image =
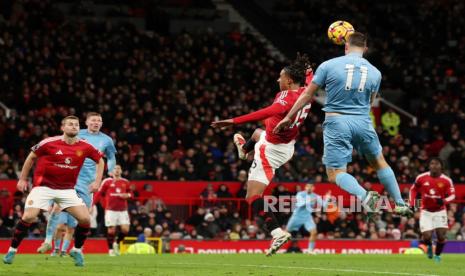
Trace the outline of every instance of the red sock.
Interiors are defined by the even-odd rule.
[[[31,225],[31,223],[28,223],[20,219],[17,224],[15,229],[11,243],[11,247],[14,248],[18,248],[18,247],[24,238],[27,236],[29,228]]]

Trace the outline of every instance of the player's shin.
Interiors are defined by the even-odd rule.
[[[364,200],[367,193],[366,191],[358,182],[353,176],[345,172],[341,172],[336,175],[335,181],[338,186],[349,193],[356,196],[359,200]]]
[[[446,243],[446,241],[445,240],[439,241],[439,239],[436,243],[435,254],[436,256],[440,256],[443,250]]]
[[[28,223],[20,219],[17,224],[15,229],[11,243],[11,248],[16,249],[17,249],[20,244],[24,238],[28,235],[28,231],[31,225],[31,223]]]
[[[253,196],[247,200],[251,207],[255,215],[260,217],[264,220],[267,230],[272,234],[270,235],[275,236],[278,232],[282,232],[282,229],[280,228],[276,218],[272,210],[265,210],[265,206],[263,197],[259,195],[255,195],[257,196]]]
[[[245,144],[244,144],[242,148],[243,148],[246,153],[253,151],[256,143],[252,138],[251,138],[247,140]]]
[[[79,224],[76,228],[74,237],[75,241],[74,248],[79,249],[81,249],[86,239],[90,233],[90,225],[88,224]]]
[[[123,241],[127,234],[128,233],[124,233],[124,231],[120,231],[118,235],[117,242],[118,245]]]
[[[393,171],[390,167],[386,167],[377,171],[377,175],[379,180],[383,185],[388,192],[390,196],[394,199],[396,205],[404,206],[405,204],[404,200],[402,199],[398,183],[397,182],[395,175]]]
[[[115,233],[110,231],[107,234],[107,244],[110,251],[113,247],[113,244],[115,240]]]
[[[46,235],[45,243],[51,244],[52,242],[53,237],[58,224],[59,218],[59,213],[52,212],[49,217],[48,222],[47,220]]]

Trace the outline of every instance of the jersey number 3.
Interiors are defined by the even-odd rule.
[[[345,90],[352,90],[353,75],[354,75],[355,68],[354,64],[346,64],[345,68],[347,71],[347,75],[345,87]],[[360,82],[358,88],[358,92],[364,92],[365,87],[367,79],[368,72],[368,68],[365,66],[360,66],[361,77]]]

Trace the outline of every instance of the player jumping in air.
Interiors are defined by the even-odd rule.
[[[303,86],[306,79],[311,82],[312,74],[307,56],[298,54],[296,60],[290,65],[283,68],[280,73],[278,81],[281,92],[277,93],[272,105],[252,113],[230,119],[212,122],[212,127],[219,128],[256,121],[265,120],[266,131],[255,131],[254,136],[259,137],[258,141],[252,139],[246,142],[242,137],[242,142],[236,144],[240,153],[244,150],[244,154],[252,149],[255,149],[254,160],[249,172],[246,198],[252,208],[253,212],[264,220],[267,228],[270,232],[273,238],[271,246],[267,251],[267,257],[273,254],[292,237],[288,232],[281,229],[273,212],[265,209],[265,205],[263,197],[263,192],[274,176],[275,170],[290,160],[293,156],[295,140],[299,132],[298,129],[308,114],[311,106],[309,104],[304,107],[297,116],[293,116],[294,122],[286,131],[276,134],[272,132],[275,126],[287,113],[304,89]],[[235,142],[237,142],[237,135],[235,135]]]
[[[42,210],[49,210],[51,200],[60,205],[63,210],[71,214],[78,222],[74,235],[75,243],[70,255],[74,260],[76,266],[84,266],[82,247],[90,231],[90,216],[83,199],[79,197],[75,189],[76,181],[81,168],[87,157],[97,164],[95,179],[89,187],[92,191],[96,191],[100,188],[104,167],[104,162],[101,153],[89,143],[77,137],[79,130],[79,119],[73,115],[63,118],[61,127],[63,135],[45,139],[33,147],[23,166],[17,188],[21,191],[26,191],[28,184],[27,179],[33,164],[37,159],[37,164],[34,174],[34,187],[26,199],[24,213],[16,226],[8,253],[3,257],[3,263],[12,264],[18,248],[22,240],[27,236],[29,228]]]
[[[422,236],[422,242],[427,248],[427,257],[433,259],[432,237],[434,231],[436,234],[437,240],[434,255],[434,259],[437,263],[441,261],[441,254],[446,241],[446,233],[448,229],[448,221],[446,209],[446,205],[455,199],[455,190],[451,179],[442,173],[443,167],[443,162],[438,158],[432,158],[429,163],[429,171],[418,175],[410,190],[410,205],[413,209],[415,205],[415,200],[419,192],[421,196],[420,229]]]
[[[375,169],[379,180],[395,201],[396,206],[394,211],[399,214],[409,216],[413,214],[402,198],[395,175],[383,156],[377,134],[373,127],[369,114],[371,105],[380,88],[381,74],[379,70],[368,62],[362,55],[367,51],[365,34],[356,32],[349,37],[345,47],[345,55],[323,62],[318,68],[311,83],[301,95],[292,108],[278,125],[274,129],[273,133],[278,134],[292,126],[294,116],[307,104],[312,100],[314,94],[320,87],[326,89],[326,102],[323,109],[327,114],[323,125],[324,143],[324,152],[323,159],[329,181],[336,184],[343,189],[361,200],[367,208],[370,217],[374,213],[379,194],[375,192],[367,192],[357,181],[354,177],[346,172],[347,163],[351,162],[353,147],[357,149],[358,153],[365,156],[371,167]]]
[[[84,139],[104,154],[107,159],[108,172],[113,171],[116,162],[115,157],[116,150],[112,138],[100,131],[103,124],[101,114],[94,112],[88,112],[86,118],[87,129],[83,129],[79,131],[79,138]],[[61,229],[65,228],[66,232],[61,250],[61,255],[65,254],[70,243],[70,239],[73,235],[74,229],[77,223],[72,216],[65,212],[60,212],[61,208],[57,205],[55,205],[47,222],[46,235],[46,239],[36,251],[43,254],[52,248],[51,242],[58,224],[61,225]],[[95,179],[95,163],[88,159],[84,163],[78,177],[77,183],[75,188],[78,194],[84,201],[89,209],[90,210],[92,203],[92,194],[89,190],[89,186]],[[55,240],[55,251],[51,254],[56,256],[59,245],[58,240]]]
[[[119,255],[119,243],[124,240],[129,231],[130,222],[128,210],[127,199],[131,198],[132,194],[130,190],[129,183],[127,179],[121,177],[122,169],[120,165],[116,165],[111,178],[107,178],[103,180],[102,185],[97,195],[97,198],[104,197],[105,215],[105,225],[107,228],[107,241],[109,249],[109,255],[114,256]],[[116,243],[115,240],[116,226],[120,226],[120,230]]]
[[[325,196],[325,201],[318,194],[314,193],[314,184],[310,183],[305,185],[305,190],[297,193],[296,198],[296,204],[291,217],[290,218],[287,225],[287,230],[293,234],[301,229],[301,227],[304,227],[306,231],[310,233],[308,250],[307,253],[311,254],[315,254],[314,251],[317,232],[316,226],[313,220],[312,214],[315,210],[327,207],[329,197],[331,194],[330,190]]]

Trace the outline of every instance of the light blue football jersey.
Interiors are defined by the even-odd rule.
[[[331,59],[324,62],[318,67],[313,78],[312,82],[326,90],[326,100],[323,111],[328,112],[336,112],[344,114],[359,115],[369,115],[370,109],[370,102],[371,94],[379,91],[382,76],[379,70],[363,57],[361,53],[349,53],[347,55]]]
[[[315,211],[315,208],[326,208],[327,206],[327,202],[323,200],[320,196],[314,193],[309,194],[305,191],[301,191],[296,194],[296,203],[295,208],[292,215],[294,217],[307,217],[311,216],[311,213]]]
[[[81,129],[79,132],[79,137],[85,140],[91,144],[100,151],[106,155],[107,161],[108,171],[112,171],[116,163],[115,158],[116,149],[114,145],[113,140],[107,135],[101,132],[95,133],[96,134],[91,133],[86,129]],[[92,159],[86,158],[82,167],[79,174],[76,186],[76,190],[88,193],[88,185],[92,183],[95,179],[96,171],[96,164]]]

